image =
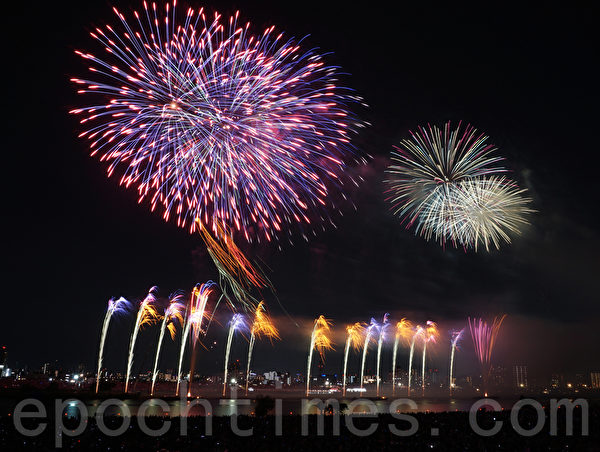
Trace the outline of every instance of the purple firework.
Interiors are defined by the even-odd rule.
[[[89,64],[90,78],[72,78],[88,101],[86,106],[72,110],[87,128],[79,135],[89,140],[92,153],[108,164],[108,175],[117,174],[121,185],[137,188],[140,203],[147,202],[152,210],[161,209],[165,220],[174,217],[178,225],[194,231],[203,226],[216,232],[220,226],[240,233],[249,241],[262,238],[271,240],[298,227],[302,232],[311,229],[311,219],[325,217],[324,210],[333,207],[332,191],[340,191],[344,183],[356,181],[347,175],[347,165],[356,157],[350,136],[364,125],[351,112],[349,106],[362,101],[348,89],[337,85],[338,69],[327,65],[316,51],[302,49],[299,42],[274,32],[274,25],[258,35],[251,34],[249,23],[240,23],[239,13],[224,20],[220,14],[208,15],[202,10],[188,9],[184,17],[176,13],[175,2],[161,6],[144,2],[143,12],[133,12],[134,20],[128,23],[124,15],[114,8],[121,25],[96,28],[91,34],[104,48],[103,58],[85,51],[75,51]]]

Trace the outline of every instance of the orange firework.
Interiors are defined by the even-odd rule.
[[[159,336],[152,377],[152,381],[150,395],[153,395],[157,376],[158,376],[158,366],[160,353],[165,331],[168,330],[172,340],[174,340],[176,335],[177,323],[182,326],[184,325],[183,314],[185,307],[181,301],[183,297],[180,293],[171,294],[171,298],[168,306],[165,310]]]
[[[403,318],[396,324],[396,332],[392,359],[393,363],[392,370],[392,391],[395,395],[395,379],[396,371],[397,353],[398,345],[401,338],[406,344],[410,344],[411,339],[414,335],[414,331],[413,326],[411,322],[405,318]]]
[[[347,335],[347,340],[352,348],[356,351],[360,350],[362,342],[364,338],[365,331],[366,325],[362,322],[357,322],[353,325],[349,325],[346,327]]]
[[[308,359],[307,368],[306,394],[308,397],[310,385],[310,373],[313,351],[316,348],[321,356],[321,359],[324,359],[324,350],[333,350],[333,343],[328,335],[330,332],[331,322],[322,315],[315,320],[313,330],[311,336],[311,341]]]
[[[127,393],[129,385],[129,380],[131,373],[133,363],[134,351],[139,330],[144,326],[153,324],[159,321],[162,317],[158,312],[154,303],[156,302],[156,293],[158,289],[155,285],[149,290],[148,294],[140,304],[134,327],[130,341],[124,392]]]
[[[268,337],[270,340],[275,339],[280,339],[279,333],[277,329],[271,319],[268,315],[263,301],[261,301],[256,308],[254,321],[252,325],[251,332],[254,335],[259,338],[263,336]]]
[[[215,224],[214,231],[215,237],[204,227],[199,222],[199,232],[206,244],[212,258],[219,262],[227,272],[237,280],[240,284],[246,288],[253,286],[258,288],[265,287],[267,283],[266,279],[254,267],[239,248],[234,242],[232,236],[221,226]]]
[[[425,373],[426,359],[427,345],[430,341],[435,343],[439,335],[436,322],[431,321],[427,321],[425,330],[422,338],[423,340],[422,370],[422,394],[425,395]]]
[[[413,326],[411,322],[405,318],[403,318],[396,324],[396,339],[403,339],[406,343],[410,343],[410,341],[414,335],[414,331]]]
[[[361,322],[357,322],[352,325],[346,326],[347,336],[344,354],[343,381],[343,390],[342,392],[344,396],[346,392],[346,386],[347,364],[349,353],[350,348],[352,348],[356,351],[360,349],[365,333],[366,325]]]
[[[261,289],[270,285],[267,279],[246,257],[233,241],[232,234],[221,226],[214,224],[213,229],[214,235],[205,227],[200,224],[198,228],[200,234],[206,245],[209,254],[219,272],[222,294],[231,307],[235,309],[234,303],[227,293],[226,287],[232,288],[233,299],[240,301],[247,308],[254,305],[256,300],[250,293],[253,288]]]
[[[249,382],[250,366],[254,345],[256,337],[260,338],[264,336],[269,338],[272,342],[273,339],[280,339],[279,332],[268,315],[263,300],[258,305],[255,311],[255,316],[251,328],[251,332],[248,352],[247,365],[245,390],[247,395]]]
[[[315,321],[315,327],[313,331],[313,348],[316,348],[319,352],[322,358],[324,358],[324,350],[333,350],[333,343],[328,335],[330,332],[331,322],[322,315]]]
[[[202,284],[198,284],[193,288],[186,318],[181,339],[177,378],[176,395],[179,395],[179,389],[181,378],[181,371],[186,348],[186,345],[191,329],[192,333],[192,339],[194,346],[199,338],[202,328],[203,319],[207,318],[206,305],[215,285],[211,280],[206,283]]]

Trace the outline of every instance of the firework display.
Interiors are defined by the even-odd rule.
[[[379,396],[380,384],[380,367],[382,346],[385,339],[386,330],[390,326],[389,315],[390,314],[386,313],[383,318],[381,325],[379,327],[379,332],[377,353],[376,376],[376,390],[377,396]]]
[[[460,329],[462,330],[452,331],[451,336],[451,350],[449,370],[449,387],[450,395],[452,395],[452,390],[455,386],[453,378],[454,364],[454,358],[458,343],[460,340],[465,329]]]
[[[154,394],[162,343],[166,330],[174,340],[178,330],[177,325],[181,325],[181,344],[178,355],[178,372],[176,376],[175,394],[179,395],[183,363],[188,343],[195,345],[206,332],[215,313],[207,310],[208,300],[217,285],[211,281],[204,284],[197,284],[193,289],[187,307],[182,301],[182,292],[176,292],[170,296],[163,316],[158,315],[157,287],[152,287],[137,311],[134,330],[131,336],[127,365],[129,373],[125,378],[125,387],[127,392],[138,332],[143,326],[155,324],[161,319],[157,346],[151,378],[150,395]],[[348,377],[348,363],[351,349],[362,352],[360,367],[360,387],[349,388],[353,391],[366,392],[364,373],[369,344],[377,340],[375,395],[382,396],[381,356],[384,343],[388,340],[389,330],[392,326],[391,317],[386,313],[380,323],[372,318],[369,324],[358,322],[346,326],[341,377],[336,384],[341,384],[341,395],[346,396]],[[245,372],[245,386],[247,395],[251,376],[250,368],[255,340],[261,338],[280,339],[279,333],[272,320],[267,314],[264,302],[257,304],[252,320],[242,313],[234,313],[227,322],[222,387],[219,392],[224,398],[227,394],[230,356],[235,332],[249,331],[248,359]],[[427,351],[430,345],[439,341],[438,325],[429,319],[424,326],[414,325],[404,317],[395,324],[391,379],[393,396],[395,392],[398,349],[401,341],[409,348],[407,390],[410,398],[413,375],[413,358],[416,344],[422,344],[421,394],[425,395]],[[486,390],[491,366],[491,356],[502,323],[507,316],[503,315],[489,324],[485,320],[467,318],[476,354],[482,368],[483,386]],[[311,331],[304,394],[310,395],[312,361],[316,349],[323,363],[325,350],[333,350],[332,323],[321,314],[314,322]],[[451,331],[449,343],[450,348],[448,389],[451,397],[456,387],[454,379],[455,369],[455,354],[465,328]],[[130,303],[124,298],[110,299],[102,330],[99,369],[108,323],[112,315],[125,312]],[[335,381],[324,385],[336,392]],[[97,373],[96,389],[101,377]],[[191,371],[188,379],[191,383]]]
[[[481,367],[484,390],[487,396],[487,389],[492,363],[492,353],[502,324],[507,315],[504,315],[499,318],[495,316],[491,324],[481,318],[477,319],[468,318],[468,323],[476,355]]]
[[[146,325],[152,325],[161,319],[155,306],[157,287],[153,286],[149,291],[147,295],[140,304],[130,341],[127,366],[124,393],[128,392],[129,381],[133,364],[134,352],[139,330]]]
[[[111,298],[108,303],[108,306],[103,323],[100,339],[99,353],[98,357],[96,383],[95,392],[98,393],[103,359],[105,341],[111,319],[113,315],[127,312],[130,306],[130,302],[124,298],[121,297],[117,299]]]
[[[344,350],[344,357],[342,383],[343,386],[342,393],[345,397],[346,391],[346,387],[347,365],[349,354],[350,348],[354,348],[355,351],[359,350],[365,333],[365,325],[360,322],[356,322],[355,324],[347,326],[346,330],[347,334],[347,337]]]
[[[205,243],[207,250],[219,273],[222,295],[233,310],[235,307],[235,300],[239,301],[245,308],[255,305],[256,301],[252,294],[252,288],[261,289],[270,285],[267,279],[246,257],[234,242],[231,236],[220,227],[216,228],[217,232],[215,237],[205,228],[200,226],[199,231]]]
[[[306,394],[308,397],[310,390],[310,375],[313,352],[315,348],[317,349],[322,359],[323,359],[325,350],[333,350],[333,345],[329,335],[331,327],[331,322],[322,315],[315,320],[311,336],[309,352],[307,363],[306,388]]]
[[[412,336],[410,349],[409,354],[408,373],[408,377],[407,386],[408,396],[410,397],[411,392],[412,370],[413,361],[415,345],[416,341],[424,337],[424,330],[421,326],[417,325]]]
[[[462,242],[470,244],[477,250],[479,245],[483,245],[487,251],[493,246],[498,249],[502,241],[510,243],[511,239],[508,233],[519,234],[521,227],[527,224],[526,215],[534,211],[527,206],[532,200],[524,195],[526,190],[520,189],[511,181],[503,177],[492,176],[487,178],[473,178],[460,183],[454,193],[455,198],[453,202],[457,215],[454,227]]]
[[[370,324],[366,329],[365,339],[364,339],[361,365],[360,382],[360,386],[362,390],[364,383],[364,372],[369,343],[372,339],[374,333],[378,330],[379,326],[377,322],[374,318],[371,318]]]
[[[92,155],[107,163],[108,175],[117,174],[121,185],[136,188],[140,203],[147,202],[152,210],[161,209],[165,220],[175,217],[177,225],[194,231],[203,226],[216,232],[219,227],[238,232],[247,240],[272,240],[297,228],[303,234],[312,229],[312,218],[325,217],[333,202],[331,192],[340,190],[348,175],[346,167],[355,154],[350,137],[364,124],[356,118],[348,106],[362,102],[351,90],[338,85],[339,69],[327,65],[320,55],[270,27],[256,35],[252,34],[249,23],[242,22],[237,12],[229,18],[192,9],[180,14],[172,3],[161,5],[144,3],[144,10],[134,13],[131,22],[114,7],[120,23],[97,28],[90,33],[104,52],[102,56],[85,51],[75,51],[89,66],[90,78],[71,78],[88,104],[72,110],[86,128],[79,136],[88,140]]]
[[[426,360],[427,344],[430,342],[435,342],[439,334],[436,323],[432,321],[427,321],[423,336],[422,337],[423,342],[422,365],[422,374],[421,372],[422,380],[422,390],[423,396],[425,393],[425,372]]]
[[[176,321],[181,327],[184,322],[183,315],[185,308],[184,304],[181,301],[183,297],[181,293],[176,293],[170,296],[169,303],[164,312],[163,319],[161,326],[153,368],[150,395],[153,395],[157,376],[158,376],[158,367],[160,354],[164,337],[165,331],[168,330],[171,338],[173,341],[175,339],[176,331]]]
[[[176,395],[179,395],[179,390],[181,379],[182,368],[186,347],[190,332],[192,332],[192,346],[194,346],[198,340],[202,329],[202,323],[206,316],[206,308],[209,297],[213,291],[215,283],[210,281],[201,285],[197,284],[193,289],[186,316],[182,333],[178,365]],[[188,380],[191,382],[191,378]]]
[[[257,306],[255,311],[254,318],[250,331],[250,338],[248,352],[246,373],[245,392],[247,396],[248,391],[250,371],[250,366],[255,342],[256,338],[267,337],[272,341],[274,339],[280,339],[278,331],[270,318],[267,314],[264,302],[261,301]]]
[[[488,138],[469,125],[462,129],[460,123],[455,130],[448,121],[442,129],[434,126],[420,127],[417,133],[411,133],[411,139],[402,141],[400,146],[392,154],[392,165],[388,167],[387,192],[394,212],[410,227],[415,226],[415,232],[428,240],[434,239],[443,245],[449,243],[462,247],[476,249],[483,244],[488,251],[491,243],[499,249],[501,241],[510,242],[509,233],[519,233],[522,226],[528,223],[525,216],[533,211],[527,207],[531,201],[515,183],[504,177],[496,176],[506,170],[499,165],[501,158],[494,155],[495,147],[488,143]]]
[[[229,358],[233,336],[235,332],[240,330],[245,327],[245,317],[241,314],[235,313],[229,323],[229,329],[226,347],[224,367],[223,392],[222,391],[223,398],[226,394],[226,390],[228,382],[228,370]]]
[[[316,233],[347,198],[344,188],[361,180],[352,166],[365,162],[352,140],[366,124],[352,111],[366,104],[343,83],[344,73],[303,41],[287,36],[272,25],[257,31],[236,12],[230,16],[193,8],[177,10],[175,0],[161,4],[144,2],[127,16],[115,7],[116,24],[94,27],[90,33],[98,50],[74,52],[86,62],[88,75],[70,78],[81,97],[81,106],[70,111],[81,123],[80,137],[88,143],[91,156],[99,159],[119,185],[136,193],[138,202],[201,239],[218,272],[218,283],[196,284],[186,305],[180,292],[171,295],[161,316],[155,286],[139,304],[129,342],[124,392],[128,393],[139,331],[146,326],[160,323],[151,376],[150,395],[154,394],[166,330],[174,341],[180,331],[175,392],[178,396],[187,352],[191,356],[187,381],[192,382],[195,366],[195,347],[208,330],[223,301],[228,311],[222,395],[227,393],[231,349],[236,331],[250,332],[244,385],[248,394],[251,360],[257,338],[280,339],[278,330],[266,312],[264,292],[276,293],[259,260],[247,257],[244,251],[272,241],[281,249],[282,242]],[[524,230],[533,211],[527,191],[508,178],[497,148],[473,126],[449,123],[420,127],[396,147],[386,172],[387,197],[393,211],[409,229],[428,240],[473,251],[498,249]],[[350,350],[362,351],[360,366],[360,392],[365,390],[365,367],[370,344],[377,342],[374,390],[379,397],[383,386],[381,356],[393,325],[387,312],[381,321],[357,322],[346,327],[341,394],[346,395]],[[415,326],[404,317],[396,325],[392,356],[392,391],[395,395],[399,342],[408,349],[408,396],[411,392],[415,345],[422,345],[421,388],[425,396],[427,351],[440,337],[435,321]],[[490,373],[492,352],[504,315],[490,324],[481,319],[467,319],[486,388]],[[316,349],[323,361],[325,351],[333,349],[331,322],[321,314],[312,325],[306,375],[306,395],[310,393],[312,357]],[[106,338],[112,316],[128,309],[128,300],[110,299],[101,330],[96,386],[98,393]],[[454,388],[454,358],[463,330],[452,331],[450,343],[449,384],[450,396]],[[209,297],[216,292],[215,302],[208,306]]]
[[[407,343],[409,343],[413,335],[412,329],[413,330],[411,322],[406,319],[407,318],[403,318],[397,323],[396,328],[395,340],[394,342],[392,360],[392,393],[395,394],[395,390],[397,354],[398,346],[401,339]]]

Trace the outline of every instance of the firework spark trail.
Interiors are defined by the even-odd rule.
[[[169,302],[169,304],[165,310],[159,336],[152,375],[152,379],[150,395],[153,395],[157,376],[158,376],[158,366],[160,354],[164,337],[165,331],[168,330],[172,340],[175,340],[176,328],[175,320],[182,326],[184,325],[183,313],[185,306],[181,301],[183,297],[179,292],[171,295]]]
[[[229,329],[225,355],[224,374],[223,393],[222,391],[223,398],[226,394],[227,383],[228,373],[228,368],[229,358],[233,336],[236,330],[239,330],[245,327],[244,315],[237,313],[233,315],[233,316],[229,324]]]
[[[355,324],[347,326],[347,337],[345,345],[344,355],[343,376],[343,397],[346,393],[347,365],[350,348],[354,348],[355,350],[359,350],[365,331],[365,325],[360,322],[356,322]]]
[[[493,349],[502,324],[507,315],[503,315],[499,318],[495,316],[491,325],[486,321],[480,318],[476,319],[468,317],[468,323],[476,354],[481,367],[484,386],[484,393],[487,397],[487,387],[491,369],[491,361]]]
[[[452,396],[452,390],[454,386],[453,380],[454,360],[455,352],[457,348],[458,343],[464,331],[464,328],[456,331],[452,331],[451,336],[451,354],[450,358],[449,381],[449,388],[450,396]]]
[[[310,387],[310,374],[313,352],[315,348],[318,350],[322,358],[325,350],[333,350],[332,342],[328,335],[330,331],[331,322],[322,315],[315,320],[311,336],[310,348],[307,363],[306,397],[309,395]]]
[[[454,191],[455,230],[461,244],[473,247],[477,251],[479,244],[483,245],[488,252],[492,244],[498,250],[501,242],[510,243],[511,239],[508,233],[519,234],[522,226],[529,224],[525,216],[535,211],[526,206],[533,201],[524,195],[527,190],[521,189],[513,182],[503,177],[492,177],[485,178],[474,178],[461,182]]]
[[[224,296],[231,307],[235,308],[232,299],[239,300],[246,308],[257,302],[250,292],[254,288],[260,289],[271,285],[268,279],[258,270],[252,264],[234,242],[231,233],[217,225],[214,238],[208,229],[200,224],[199,231],[204,241],[210,256],[219,272],[220,284]],[[232,298],[228,294],[228,287],[232,292]]]
[[[437,328],[437,324],[432,321],[427,321],[426,326],[423,337],[422,371],[422,394],[425,395],[425,375],[426,357],[427,345],[430,341],[435,342],[439,334]]]
[[[133,363],[134,353],[137,337],[140,329],[144,326],[154,324],[160,320],[160,316],[155,307],[157,287],[153,286],[149,291],[145,299],[140,304],[134,327],[130,341],[124,393],[128,392],[129,381]]]
[[[400,339],[402,339],[407,342],[409,342],[411,337],[413,336],[412,325],[406,318],[402,318],[396,325],[396,332],[393,350],[392,363],[392,390],[393,396],[395,393],[396,369],[397,355],[397,351]]]
[[[378,327],[377,321],[372,317],[369,325],[366,329],[365,340],[364,340],[362,357],[361,366],[361,375],[360,386],[363,390],[364,380],[364,371],[368,349],[369,344],[371,340],[373,334]]]
[[[412,337],[409,355],[408,374],[407,388],[408,390],[408,398],[411,394],[411,387],[412,367],[414,352],[415,345],[416,339],[421,339],[424,335],[424,330],[421,326],[417,325],[414,333]]]
[[[248,392],[249,382],[250,371],[250,367],[255,341],[256,336],[254,332],[251,332],[248,351],[247,362],[246,376],[245,385],[245,393],[247,396]]]
[[[165,4],[166,15],[154,4],[145,4],[130,26],[123,14],[113,7],[120,23],[116,26],[99,27],[90,33],[106,53],[101,57],[85,51],[76,51],[86,62],[94,80],[71,78],[88,101],[86,106],[72,110],[87,128],[79,136],[90,141],[91,154],[108,163],[108,175],[119,174],[121,186],[136,187],[140,202],[148,201],[151,210],[162,209],[165,221],[174,216],[178,226],[195,230],[200,223],[214,231],[217,224],[238,232],[248,241],[264,239],[268,241],[291,234],[290,228],[299,229],[304,236],[314,228],[310,217],[326,217],[328,208],[334,206],[332,192],[340,192],[345,182],[357,183],[346,169],[357,153],[350,139],[364,125],[349,108],[363,103],[351,90],[338,85],[339,69],[329,65],[313,50],[303,50],[299,42],[285,38],[271,26],[257,36],[251,34],[249,22],[242,25],[238,12],[228,19],[217,13],[208,15],[202,10],[188,9],[186,15],[176,13],[175,2]]]
[[[257,306],[250,332],[250,337],[247,361],[245,389],[246,396],[248,394],[250,367],[256,337],[260,338],[264,336],[268,337],[271,341],[274,339],[280,339],[278,331],[270,318],[267,314],[264,302],[261,301]]]
[[[176,391],[176,396],[179,396],[179,391],[181,379],[182,366],[185,354],[186,346],[191,330],[193,339],[192,339],[194,346],[197,341],[201,332],[202,322],[205,317],[206,306],[210,295],[216,283],[209,281],[201,285],[197,283],[192,292],[181,339],[178,367]],[[191,377],[190,382],[191,385]]]
[[[453,131],[449,122],[441,129],[436,127],[420,128],[418,133],[411,133],[411,140],[403,140],[397,151],[392,153],[392,165],[386,170],[390,177],[386,182],[393,211],[405,222],[408,228],[415,225],[415,232],[428,240],[433,238],[441,244],[451,243],[455,246],[477,249],[481,242],[488,251],[491,243],[498,249],[501,241],[510,242],[509,232],[518,234],[520,227],[528,223],[524,216],[534,211],[527,208],[530,199],[522,196],[525,190],[519,190],[514,182],[494,175],[506,171],[497,165],[502,159],[492,155],[496,148],[486,143],[488,138],[469,125],[463,131],[460,124]]]
[[[386,313],[383,318],[382,324],[380,325],[379,330],[378,344],[377,355],[376,378],[376,393],[379,397],[380,381],[380,366],[382,346],[385,339],[385,335],[386,331],[390,324],[389,321],[389,315],[390,314]]]
[[[126,312],[130,306],[130,302],[121,296],[119,299],[111,298],[108,303],[108,307],[105,316],[101,333],[99,350],[98,361],[98,366],[95,392],[98,393],[99,389],[100,377],[102,366],[105,342],[111,318],[115,314]]]

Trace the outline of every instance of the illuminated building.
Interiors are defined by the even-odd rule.
[[[595,372],[591,372],[590,376],[591,380],[591,387],[594,389],[600,389],[600,372],[596,371]]]
[[[523,389],[527,388],[528,386],[527,370],[527,366],[523,365],[514,365],[513,368],[513,380],[515,384],[516,388]]]

